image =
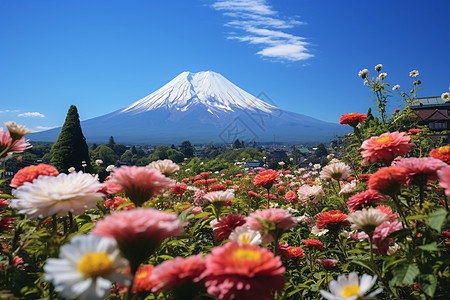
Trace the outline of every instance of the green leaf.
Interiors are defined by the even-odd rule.
[[[419,283],[420,287],[428,296],[433,297],[436,289],[437,284],[437,280],[435,275],[433,274],[422,274],[420,275],[419,276]]]
[[[419,269],[416,263],[412,264],[402,264],[397,266],[393,271],[393,276],[392,283],[395,285],[412,284],[414,283],[414,279],[419,273]]]
[[[434,229],[440,233],[441,232],[441,228],[446,218],[447,214],[446,210],[444,208],[440,208],[432,213],[429,218],[429,226]]]
[[[373,266],[370,262],[366,261],[364,261],[355,259],[350,262],[353,263],[354,263],[359,265],[371,271],[373,271]]]
[[[432,242],[432,243],[424,245],[419,246],[417,247],[423,250],[430,251],[436,251],[438,250],[437,245],[437,243],[436,242]]]

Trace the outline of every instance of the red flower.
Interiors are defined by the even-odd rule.
[[[368,206],[372,206],[377,203],[386,199],[384,195],[375,190],[371,190],[369,189],[353,196],[349,198],[349,201],[347,201],[347,204],[351,213],[355,212],[355,211]]]
[[[243,176],[241,173],[236,174],[235,176],[239,178]]]
[[[104,205],[112,210],[115,210],[120,206],[127,201],[129,201],[129,199],[117,196],[118,197],[114,197],[114,200],[110,199],[105,200]],[[122,208],[125,210],[131,209],[134,208],[134,204],[132,203],[130,203],[130,204]]]
[[[250,197],[256,197],[259,195],[257,193],[253,191],[249,191],[248,194]]]
[[[15,220],[11,218],[7,217],[0,219],[0,233],[4,232],[4,231],[9,229],[11,224],[13,224]]]
[[[240,214],[230,214],[220,217],[219,221],[214,224],[213,225],[213,231],[215,235],[215,240],[217,243],[221,243],[222,241],[226,240],[234,229],[245,224],[247,222],[246,221],[245,217]]]
[[[347,217],[347,215],[342,213],[340,210],[331,210],[333,211],[324,212],[317,215],[316,214],[317,220],[316,224],[318,228],[327,228],[331,230],[339,230],[341,227],[350,225],[348,221],[346,221]]]
[[[210,178],[212,179],[207,179],[206,182],[207,184],[211,184],[216,182],[219,180],[216,178]]]
[[[234,184],[233,183],[232,181],[228,180],[227,181],[226,179],[225,184],[230,185]]]
[[[286,201],[291,202],[289,203],[294,203],[294,204],[298,202],[298,198],[296,193],[293,191],[288,191],[285,196]]]
[[[347,124],[353,127],[355,127],[359,124],[364,122],[367,118],[367,115],[365,114],[361,114],[354,112],[356,113],[353,113],[341,115],[340,122],[340,124],[344,125],[348,125]]]
[[[317,259],[324,267],[324,268],[328,270],[333,268],[338,262],[338,260],[332,259]]]
[[[150,280],[154,286],[152,289],[153,292],[161,292],[169,290],[173,288],[182,289],[177,292],[187,292],[192,285],[198,282],[201,278],[202,273],[204,272],[206,267],[205,262],[205,258],[204,260],[201,253],[187,258],[177,257],[173,259],[165,261],[153,269]],[[184,298],[191,299],[187,293]]]
[[[26,182],[31,182],[37,178],[41,175],[48,176],[55,176],[59,175],[58,170],[54,167],[50,165],[46,164],[40,164],[35,166],[28,166],[18,171],[13,178],[10,185],[12,187],[17,188],[22,185]]]
[[[176,195],[182,195],[186,192],[187,188],[187,185],[185,184],[176,184],[170,188],[169,191],[170,192]]]
[[[285,187],[284,186],[281,186],[277,187],[277,193],[281,195],[283,195],[285,192]]]
[[[253,300],[268,299],[273,299],[273,291],[283,289],[285,280],[282,274],[285,270],[279,257],[275,257],[269,249],[247,244],[240,244],[233,241],[221,247],[215,247],[206,259],[205,284],[208,293],[222,300],[239,299]]]
[[[394,157],[396,155],[400,155],[402,156],[407,153],[414,144],[409,143],[410,137],[403,132],[399,133],[400,132],[387,132],[379,136],[374,136],[367,140],[362,143],[361,148],[366,150],[361,152],[366,161],[372,163],[381,161],[385,160],[390,162]]]
[[[450,164],[450,146],[445,146],[438,148],[431,151],[429,154],[431,157],[439,159],[447,163],[448,164]]]
[[[209,172],[203,172],[199,174],[201,175],[199,176],[202,176],[203,178],[207,178],[211,175],[210,174]]]
[[[260,172],[254,179],[254,185],[257,187],[263,187],[267,189],[269,189],[274,184],[277,182],[277,178],[279,177],[279,173],[271,169]]]
[[[421,132],[421,129],[409,129],[408,134],[413,135]]]
[[[321,250],[321,251],[325,250],[325,249],[322,242],[318,240],[314,239],[306,239],[302,241],[308,248],[314,250],[314,249]]]
[[[377,190],[381,193],[388,195],[392,195],[398,192],[402,185],[406,183],[407,179],[407,171],[403,168],[395,166],[391,166],[389,167],[385,167],[380,169],[370,177],[368,184],[369,189]]]
[[[300,257],[298,258],[303,258],[304,250],[300,247],[294,247],[290,246],[287,251],[288,251],[290,259],[291,258],[295,258]]]
[[[224,185],[220,184],[214,184],[216,185],[211,185],[210,188],[211,191],[223,191],[227,189]]]
[[[372,175],[373,174],[358,174],[358,176],[362,182],[365,182],[369,180]]]
[[[269,197],[271,199],[277,199],[277,197],[275,195],[271,194],[269,194]],[[265,194],[263,193],[260,194],[265,198],[267,198],[268,196],[268,195],[266,192]]]

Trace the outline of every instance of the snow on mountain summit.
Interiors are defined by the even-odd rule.
[[[122,109],[122,112],[137,113],[153,110],[160,108],[167,108],[174,110],[185,111],[195,106],[200,105],[205,106],[212,115],[217,111],[228,112],[234,112],[234,109],[244,109],[253,111],[258,110],[271,113],[279,108],[263,101],[241,89],[219,74],[211,71],[203,71],[197,73],[183,72],[165,85],[151,94]]]

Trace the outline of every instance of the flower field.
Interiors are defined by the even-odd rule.
[[[420,83],[417,70],[410,73],[413,87],[409,93],[401,92],[397,85],[390,89],[381,65],[376,65],[376,78],[370,78],[368,69],[358,74],[374,94],[374,113],[343,113],[340,124],[353,128],[320,164],[279,162],[278,169],[261,168],[194,172],[189,166],[189,159],[180,165],[166,159],[155,161],[146,166],[108,166],[109,176],[101,183],[97,174],[68,170],[64,173],[47,164],[25,167],[11,179],[2,179],[2,184],[12,188],[12,192],[0,195],[0,298],[15,299],[246,299],[448,299],[450,280],[450,238],[448,197],[450,193],[450,149],[442,137],[423,125],[418,127],[412,107]],[[32,147],[25,139],[28,129],[13,122],[5,122],[8,131],[0,131],[0,159],[5,160]],[[391,95],[402,99],[401,109],[388,113],[386,106]],[[448,101],[448,93],[443,93],[442,100]]]

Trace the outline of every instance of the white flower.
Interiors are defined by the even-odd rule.
[[[337,162],[339,163],[332,163],[324,167],[320,173],[320,177],[322,180],[326,180],[333,179],[338,181],[341,180],[345,180],[351,173],[351,168],[346,164],[342,162]]]
[[[317,197],[318,196],[324,195],[324,193],[321,185],[314,185],[312,186],[305,184],[298,189],[297,192],[298,195],[300,200],[308,200],[313,196]]]
[[[96,161],[95,159],[95,164],[98,166],[104,163],[103,162],[101,159],[97,159]]]
[[[384,66],[382,64],[378,64],[375,66],[375,70],[379,72],[382,68]]]
[[[369,73],[369,70],[368,69],[364,69],[360,71],[359,70],[358,76],[362,78],[362,79],[366,79]]]
[[[244,224],[244,225],[238,227],[234,229],[231,233],[229,237],[230,240],[232,240],[236,241],[240,243],[245,243],[253,245],[260,245],[262,241],[262,237],[260,233],[258,231],[250,230],[248,226],[249,225]]]
[[[325,299],[330,300],[352,300],[373,299],[374,296],[380,293],[383,290],[380,288],[371,293],[364,298],[364,294],[368,292],[373,286],[377,280],[377,276],[372,276],[365,274],[363,274],[360,281],[356,273],[352,272],[348,276],[344,275],[339,276],[337,280],[331,281],[329,285],[330,292],[320,290],[320,292]]]
[[[277,163],[281,166],[285,165],[285,162],[281,161]]]
[[[127,267],[127,261],[120,256],[120,252],[114,239],[102,237],[94,235],[78,235],[71,239],[69,244],[62,246],[60,250],[60,258],[49,258],[44,266],[45,273],[44,278],[45,280],[53,283],[56,291],[66,298],[72,298],[77,297],[82,300],[95,299],[104,299],[110,293],[112,282],[121,282],[129,285],[128,275],[117,273],[117,269]]]
[[[387,74],[388,73],[380,73],[378,77],[381,81],[382,80],[386,78]]]
[[[420,73],[416,70],[414,70],[410,72],[409,75],[409,76],[413,77],[417,77],[419,74]]]
[[[391,89],[394,91],[399,89],[400,87],[401,86],[397,84]]]
[[[317,226],[313,226],[311,230],[311,233],[316,236],[321,236],[326,234],[329,230],[325,228],[318,228]]]
[[[358,181],[354,180],[350,183],[344,184],[341,188],[339,194],[350,194],[356,192],[357,188],[357,182]]]
[[[210,192],[203,196],[203,198],[211,203],[221,202],[225,202],[234,198],[234,190],[231,190],[229,189],[225,191],[218,191]]]
[[[166,159],[164,160],[159,160],[152,162],[146,166],[148,167],[146,168],[153,168],[157,169],[163,174],[167,176],[179,170],[179,166],[172,161],[173,160]]]
[[[14,121],[9,121],[7,122],[3,122],[3,123],[10,133],[11,137],[16,140],[21,138],[27,134],[31,132],[32,131],[23,125],[20,125],[18,124]]]
[[[24,213],[33,218],[35,217],[44,218],[56,214],[60,216],[66,215],[69,211],[77,215],[84,213],[86,209],[95,208],[98,200],[102,199],[103,194],[96,192],[102,188],[102,184],[98,181],[98,177],[88,174],[81,172],[66,174],[62,173],[57,176],[40,176],[31,183],[27,182],[12,192],[16,198],[11,200],[11,206],[19,210],[19,213]]]
[[[448,92],[446,92],[441,95],[441,99],[445,102],[448,102],[450,99],[450,93]]]
[[[113,165],[108,165],[106,169],[107,172],[111,172],[115,169],[117,168]]]
[[[296,218],[298,222],[308,222],[310,220],[310,216],[308,214],[304,214],[306,215],[300,216]]]
[[[71,173],[75,171],[75,168],[74,167],[70,167],[68,170],[69,173]]]
[[[364,208],[362,210],[358,210],[348,216],[347,220],[353,223],[351,227],[352,230],[362,230],[369,234],[370,230],[373,232],[373,230],[384,222],[389,220],[388,215],[384,213],[377,209],[372,208],[368,209]]]
[[[313,167],[315,170],[319,170],[321,167],[321,165],[319,164],[314,164]]]

